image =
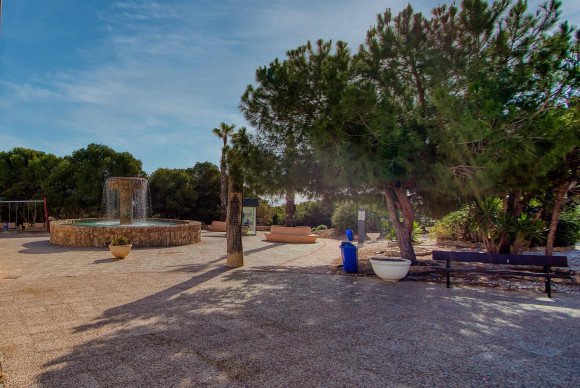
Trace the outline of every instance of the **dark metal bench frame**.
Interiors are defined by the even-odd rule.
[[[551,278],[570,278],[570,276],[565,274],[558,274],[553,272],[551,267],[568,267],[567,257],[563,256],[520,255],[512,254],[498,254],[467,252],[441,251],[433,251],[433,260],[446,260],[446,266],[447,288],[450,288],[450,272],[475,272],[496,274],[511,275],[545,277],[545,291],[551,298]],[[451,268],[450,261],[459,262],[465,262],[489,264],[514,265],[521,265],[542,267],[543,270],[526,269],[521,271],[501,270],[490,270],[478,268]]]

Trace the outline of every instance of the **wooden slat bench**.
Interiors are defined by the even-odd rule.
[[[286,227],[277,225],[273,225],[270,230],[270,233],[265,233],[266,239],[269,241],[281,242],[296,243],[315,243],[318,236],[311,233],[311,228],[307,226],[290,227]]]
[[[207,228],[211,231],[227,232],[226,231],[226,222],[224,221],[212,221],[212,224]]]
[[[545,291],[551,298],[551,278],[570,278],[570,275],[554,273],[551,267],[568,267],[567,257],[563,256],[518,255],[514,254],[497,254],[466,252],[440,251],[433,251],[433,260],[442,260],[446,261],[446,267],[447,287],[450,288],[450,276],[451,272],[475,272],[492,274],[543,277],[545,278]],[[520,270],[498,269],[488,269],[473,267],[451,267],[450,262],[458,262],[493,264],[515,266],[530,266]]]

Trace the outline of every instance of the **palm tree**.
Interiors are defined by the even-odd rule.
[[[211,131],[219,138],[223,140],[223,145],[221,159],[220,163],[221,183],[221,196],[220,217],[220,221],[226,221],[227,213],[227,204],[226,206],[227,198],[227,179],[226,175],[227,157],[228,145],[227,145],[229,136],[231,135],[236,125],[228,125],[222,122],[218,128],[215,128]]]

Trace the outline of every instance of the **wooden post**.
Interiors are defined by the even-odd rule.
[[[231,267],[243,267],[243,262],[242,228],[241,218],[242,220],[242,211],[243,199],[242,186],[238,185],[231,176],[229,179],[228,196],[228,202],[226,226],[227,236],[227,259],[226,266]]]
[[[47,202],[46,197],[43,198],[44,208],[45,219],[46,231],[48,233],[50,233],[50,223],[47,208]]]

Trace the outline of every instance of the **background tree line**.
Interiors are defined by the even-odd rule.
[[[149,179],[153,217],[193,219],[207,223],[219,218],[220,192],[220,172],[218,167],[208,162],[198,163],[193,167],[185,169],[171,169],[159,168],[149,176],[142,170],[142,162],[127,152],[118,152],[106,146],[97,144],[90,144],[86,147],[75,151],[70,155],[60,157],[40,151],[23,148],[15,148],[9,151],[0,152],[0,198],[7,200],[23,200],[47,198],[50,216],[61,218],[96,217],[101,216],[101,210],[104,183],[108,177],[123,176],[144,177]],[[2,220],[8,220],[8,206],[2,206]],[[21,213],[19,219],[26,219],[27,214]]]
[[[0,153],[0,198],[7,200],[48,198],[50,215],[60,218],[99,217],[101,210],[101,199],[104,180],[112,176],[136,176],[147,177],[150,182],[153,217],[191,219],[209,223],[219,217],[220,195],[220,173],[217,167],[210,162],[198,163],[193,167],[185,169],[170,169],[160,168],[148,177],[141,169],[141,162],[128,153],[119,153],[106,146],[91,144],[85,148],[75,151],[69,156],[61,158],[39,151],[22,148]],[[381,233],[388,238],[394,239],[394,233],[387,212],[377,203],[345,201],[327,201],[320,200],[297,203],[294,218],[297,225],[305,225],[313,227],[334,228],[339,234],[348,229],[357,230],[357,210],[362,206],[367,209],[367,230]],[[434,238],[483,242],[483,235],[476,217],[482,213],[472,204],[445,216],[429,229],[431,222],[420,223],[420,227],[431,232]],[[575,201],[566,201],[558,225],[554,246],[566,246],[574,243],[580,234],[580,208]],[[283,225],[287,209],[287,205],[273,206],[266,200],[260,200],[257,217],[259,225]],[[543,211],[550,206],[533,199],[525,211],[526,217],[548,221],[549,214]],[[540,227],[539,231],[524,225],[518,232],[527,234],[529,244],[536,245],[545,242],[546,235],[545,228]],[[31,216],[22,206],[19,210],[19,220],[25,220]],[[499,217],[501,213],[498,199],[495,199],[494,217]],[[8,207],[4,206],[2,210],[2,220],[8,220]],[[36,222],[40,221],[42,210],[39,206],[36,212]],[[497,233],[497,225],[489,233]],[[255,196],[248,188],[248,195]]]

